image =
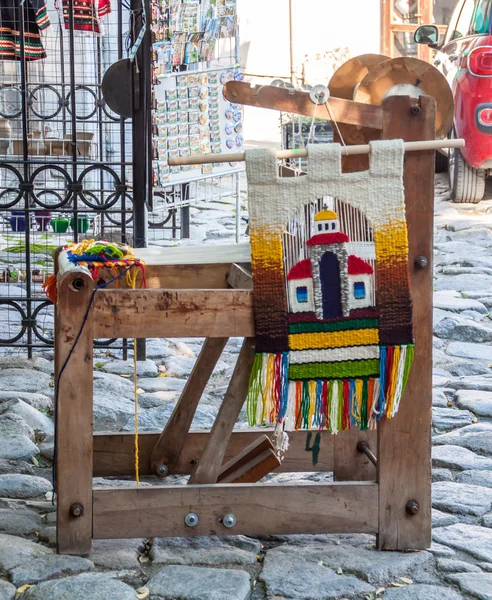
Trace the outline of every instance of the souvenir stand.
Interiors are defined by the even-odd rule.
[[[175,0],[152,0],[152,16],[154,83],[154,199],[159,203],[163,197],[169,206],[182,207],[182,219],[188,220],[188,206],[190,201],[203,199],[220,200],[220,194],[236,197],[236,211],[239,216],[239,174],[244,168],[239,164],[229,162],[190,166],[169,166],[168,159],[203,154],[218,154],[242,149],[243,143],[241,106],[227,101],[222,92],[224,84],[231,80],[243,80],[239,65],[239,39],[236,6],[236,0],[198,0],[186,3]],[[189,224],[184,224],[184,237],[188,236]],[[240,228],[237,222],[237,237]]]
[[[431,475],[430,442],[432,385],[432,260],[434,152],[437,148],[463,146],[462,140],[436,140],[436,128],[445,127],[452,114],[440,95],[391,95],[378,104],[364,103],[313,93],[268,86],[257,88],[238,82],[228,82],[223,93],[228,100],[310,116],[326,111],[332,124],[370,131],[373,139],[402,139],[405,144],[404,176],[406,219],[408,226],[408,268],[413,305],[413,329],[415,357],[398,414],[367,431],[352,429],[334,434],[320,427],[289,432],[289,446],[281,462],[272,444],[273,430],[264,428],[232,431],[247,394],[248,382],[255,358],[252,281],[249,270],[251,252],[248,244],[215,248],[202,247],[195,254],[178,248],[138,250],[138,258],[146,262],[146,289],[135,289],[95,282],[87,267],[70,261],[66,250],[58,254],[56,329],[56,370],[57,424],[56,445],[57,541],[59,553],[89,554],[92,539],[178,536],[349,533],[374,533],[379,549],[414,550],[431,546]],[[192,373],[163,433],[92,433],[93,387],[92,344],[95,337],[142,337],[203,337],[207,338]],[[229,337],[244,337],[243,347],[212,431],[189,431],[199,398]],[[149,487],[92,488],[92,476],[135,476],[136,467],[140,474],[162,476],[162,485]],[[334,472],[333,483],[286,484],[257,483],[266,473],[273,472]],[[345,172],[359,171],[369,149],[368,145],[343,148]],[[165,485],[168,474],[190,474],[189,485]],[[175,158],[175,163],[220,160],[203,156]],[[237,154],[220,159],[240,161],[245,157]],[[439,79],[439,73],[430,66],[429,78]]]

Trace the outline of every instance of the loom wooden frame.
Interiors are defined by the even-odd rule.
[[[265,433],[265,429],[232,432],[231,416],[237,415],[245,397],[245,387],[251,363],[253,324],[251,289],[226,289],[231,264],[181,265],[155,265],[148,268],[148,290],[104,289],[97,292],[91,310],[87,311],[95,285],[86,269],[69,265],[61,253],[57,261],[58,295],[55,316],[55,378],[57,382],[57,552],[84,555],[90,552],[92,539],[242,534],[246,535],[359,532],[376,534],[379,549],[424,549],[431,544],[431,472],[430,449],[432,353],[432,255],[434,151],[420,151],[406,155],[404,174],[410,249],[409,263],[414,309],[416,357],[398,416],[380,425],[377,432],[347,431],[334,436],[327,432],[294,432],[290,436],[290,447],[279,471],[333,471],[334,484],[287,485],[194,483],[189,485],[92,489],[92,476],[132,476],[134,472],[133,433],[93,433],[93,339],[99,337],[207,337],[206,341],[184,393],[163,433],[140,433],[140,473],[153,474],[158,464],[166,464],[170,473],[192,474],[192,481],[216,482],[219,467]],[[247,338],[213,432],[188,431],[200,395],[229,336]],[[416,140],[434,139],[435,104],[432,98],[422,96],[415,111],[415,101],[407,97],[391,97],[383,104],[383,137]],[[358,441],[365,441],[378,457],[377,469],[357,448]],[[365,157],[347,157],[344,169],[359,170]],[[238,519],[234,529],[227,529],[220,519],[230,512]],[[187,527],[185,517],[190,511],[200,515],[197,527]],[[85,326],[61,377],[60,373],[85,318]],[[405,507],[412,501],[418,504],[418,512],[412,515]],[[320,449],[318,458],[312,450],[315,439]]]

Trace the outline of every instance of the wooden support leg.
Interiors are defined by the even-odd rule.
[[[245,338],[238,359],[237,363],[228,388],[204,450],[195,469],[190,478],[189,483],[193,484],[216,483],[233,429],[245,400],[251,371],[253,365],[255,353],[255,340],[251,338]]]
[[[90,553],[92,537],[92,483],[93,461],[93,332],[92,309],[88,314],[85,324],[84,320],[94,288],[94,283],[89,275],[74,270],[66,273],[58,280],[58,303],[56,309],[56,371],[57,382],[56,395],[58,400],[56,410],[56,474],[57,512],[57,548],[59,553],[85,555]],[[71,357],[67,360],[82,327],[82,331]]]
[[[178,461],[186,441],[186,436],[191,426],[200,399],[224,348],[230,338],[206,338],[200,353],[189,378],[169,420],[160,436],[152,454],[151,465],[153,471],[161,465],[170,466]]]
[[[379,525],[378,546],[382,549],[407,550],[428,548],[431,543],[431,454],[432,354],[432,281],[434,166],[434,152],[408,152],[405,157],[404,179],[409,240],[409,265],[413,303],[413,318],[415,342],[415,358],[398,414],[380,426],[378,439],[379,501]],[[402,138],[406,141],[434,139],[435,105],[434,98],[421,96],[419,102],[420,109],[410,109],[416,103],[407,97],[390,97],[384,103],[384,139]],[[419,507],[417,514],[410,514],[406,510],[407,502],[416,501]],[[427,263],[416,261],[417,257],[426,257]]]

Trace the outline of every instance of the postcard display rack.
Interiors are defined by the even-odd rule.
[[[243,110],[241,106],[227,101],[223,95],[223,86],[230,80],[240,81],[243,77],[239,67],[239,45],[236,6],[236,0],[154,0],[152,20],[154,62],[154,190],[183,204],[195,199],[217,199],[213,190],[226,190],[239,201],[239,173],[244,169],[240,164],[228,162],[195,166],[168,166],[168,158],[239,151],[243,150]],[[213,185],[217,178],[226,179],[228,185]],[[181,193],[174,193],[177,186]]]

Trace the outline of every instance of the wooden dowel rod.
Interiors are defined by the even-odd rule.
[[[228,162],[241,162],[245,160],[245,153],[225,153],[227,154],[209,155],[200,155],[185,157],[169,158],[167,163],[171,166],[188,165],[193,165]],[[429,150],[437,150],[447,148],[461,148],[465,146],[465,139],[454,139],[452,140],[435,140],[411,142],[404,143],[405,152]],[[370,154],[370,145],[354,145],[350,146],[342,147],[342,156]],[[283,150],[277,152],[277,159],[301,158],[309,156],[307,149],[301,149],[299,150]]]

